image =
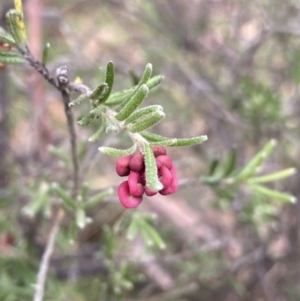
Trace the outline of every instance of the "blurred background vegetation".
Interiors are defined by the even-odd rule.
[[[107,62],[112,60],[116,67],[115,91],[131,86],[141,74],[146,63],[151,62],[155,73],[165,76],[161,87],[150,96],[148,103],[163,104],[167,116],[164,122],[154,128],[153,132],[172,137],[188,137],[207,134],[209,139],[202,145],[168,151],[178,168],[181,184],[179,192],[175,196],[146,198],[137,210],[158,215],[154,225],[165,241],[166,249],[162,250],[145,246],[144,240],[138,237],[129,243],[120,229],[131,213],[123,210],[115,195],[89,212],[94,221],[78,234],[74,243],[70,244],[70,216],[66,218],[59,233],[48,279],[45,300],[78,300],[209,301],[286,301],[300,300],[300,203],[285,204],[249,193],[247,186],[229,187],[220,183],[216,186],[203,181],[201,177],[209,174],[211,162],[224,161],[234,146],[237,151],[237,163],[241,167],[271,139],[277,139],[278,145],[262,166],[261,174],[269,173],[290,167],[299,168],[298,156],[300,148],[299,134],[300,30],[300,2],[295,0],[176,0],[154,1],[136,0],[129,1],[113,0],[26,0],[25,3],[30,47],[38,58],[46,41],[51,44],[49,69],[53,70],[63,64],[68,64],[73,77],[80,76],[85,83],[93,88],[103,78]],[[40,257],[44,249],[51,220],[48,208],[33,216],[24,214],[26,206],[32,199],[40,197],[50,182],[68,183],[70,174],[57,158],[47,150],[50,144],[68,149],[68,136],[60,95],[50,87],[31,68],[18,67],[0,69],[0,301],[31,300]],[[77,127],[86,179],[95,191],[116,185],[122,181],[114,173],[115,159],[99,153],[96,149],[101,145],[129,146],[127,138],[119,135],[105,135],[99,143],[87,143],[93,129]],[[269,187],[300,197],[299,174],[274,184]],[[12,5],[11,1],[1,1],[0,10],[3,26],[5,13]],[[74,111],[78,119],[84,110],[84,106]]]

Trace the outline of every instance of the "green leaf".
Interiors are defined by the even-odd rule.
[[[66,166],[71,166],[71,160],[69,156],[66,152],[66,151],[60,148],[56,147],[50,144],[49,151],[60,159],[64,162]]]
[[[150,142],[150,145],[153,146],[173,146],[176,142],[177,144],[177,139],[175,138],[171,139],[163,140],[162,141],[156,142]]]
[[[154,191],[158,191],[162,189],[163,187],[158,178],[157,171],[157,167],[155,158],[151,148],[149,144],[144,144],[145,165],[146,169],[145,171],[146,177],[146,184],[148,188]]]
[[[82,229],[86,226],[87,222],[85,211],[81,208],[77,208],[76,213],[76,223],[79,228]]]
[[[21,54],[20,53],[13,50],[7,49],[1,49],[0,47],[0,57],[18,57],[22,58]],[[25,61],[26,63],[26,60]]]
[[[127,231],[126,238],[129,240],[133,240],[135,237],[138,231],[139,227],[138,223],[137,223],[135,218],[132,218],[132,219]]]
[[[122,121],[129,117],[138,107],[144,100],[148,95],[149,91],[148,87],[145,84],[140,87],[139,88],[136,93],[132,96],[128,102],[124,107],[115,117],[117,120]]]
[[[125,150],[115,149],[117,148],[106,147],[102,147],[98,148],[99,151],[105,154],[111,155],[114,156],[124,156],[129,155],[135,152],[137,146],[136,144],[132,144],[134,145],[130,148]]]
[[[226,160],[224,165],[222,169],[223,169],[221,173],[221,177],[223,178],[229,176],[233,171],[235,167],[236,161],[236,148],[232,148],[232,149],[227,159]]]
[[[258,185],[250,185],[249,188],[253,191],[267,198],[275,199],[279,201],[285,202],[289,202],[294,203],[297,201],[296,197],[293,196],[289,194],[280,192],[275,190],[270,189],[264,186]]]
[[[109,196],[111,196],[113,194],[113,190],[114,189],[110,188],[99,193],[92,197],[86,202],[83,203],[83,207],[86,209],[92,207],[102,201]]]
[[[277,172],[263,176],[255,177],[249,179],[248,182],[249,184],[264,183],[276,181],[289,177],[297,173],[297,170],[294,168],[291,168],[287,169]]]
[[[36,198],[22,209],[23,213],[31,217],[35,216],[42,208],[46,203],[46,199],[49,191],[49,188],[47,184],[46,183],[42,183],[39,188]]]
[[[149,141],[153,142],[157,142],[170,139],[170,138],[159,135],[152,133],[144,131],[139,133],[143,136],[143,137]]]
[[[159,75],[152,77],[147,83],[147,85],[149,89],[150,90],[157,86],[162,82],[163,78],[163,76]]]
[[[100,83],[98,87],[93,91],[89,97],[89,98],[93,100],[97,100],[99,99],[108,91],[109,87],[107,83]]]
[[[3,44],[7,44],[11,46],[15,46],[15,42],[13,38],[4,28],[0,26],[0,42],[5,43]]]
[[[6,56],[0,55],[0,62],[6,64],[22,64],[26,63],[26,60],[22,57],[18,56],[20,55],[12,56],[13,55]]]
[[[112,94],[106,102],[105,104],[109,106],[112,106],[117,105],[121,103],[123,104],[128,97],[132,96],[137,87],[136,85],[135,87],[118,92]],[[148,81],[147,84],[146,84],[149,89],[150,90],[154,88],[160,84],[163,78],[162,76],[158,75],[159,76],[155,76]]]
[[[210,176],[212,176],[216,170],[219,164],[219,160],[215,159],[211,161],[208,174]]]
[[[163,111],[159,111],[146,115],[145,117],[135,121],[134,123],[127,125],[128,130],[133,133],[138,133],[143,131],[153,126],[161,121],[165,117],[165,113]]]
[[[243,180],[250,177],[256,173],[257,169],[262,163],[266,157],[270,155],[270,154],[278,142],[274,139],[272,139],[250,160],[235,178],[235,181],[238,181]]]
[[[50,48],[50,44],[51,43],[47,42],[43,50],[42,58],[42,62],[43,66],[46,66],[48,59],[49,52]]]
[[[139,232],[144,242],[148,247],[149,245],[149,247],[154,245],[154,242],[151,236],[150,235],[150,234],[147,230],[145,226],[147,224],[143,222],[140,222],[139,225]]]
[[[89,188],[89,184],[86,182],[84,182],[82,186],[81,192],[80,196],[81,194],[81,198],[84,202],[86,199],[88,194]]]
[[[14,9],[10,9],[6,15],[6,19],[9,30],[13,37],[15,42],[19,47],[23,47],[25,45],[26,41],[26,37],[25,26],[22,14],[16,10]]]
[[[57,183],[53,183],[51,187],[52,191],[54,191],[57,195],[61,199],[68,209],[73,209],[77,208],[77,202],[62,189]]]
[[[175,147],[190,146],[203,143],[205,141],[208,139],[206,135],[201,136],[192,138],[181,139],[177,139],[177,142],[170,146]]]
[[[159,105],[151,105],[153,106],[148,106],[144,108],[143,108],[137,110],[128,117],[125,121],[125,125],[129,124],[129,123],[133,122],[137,119],[141,117],[149,114],[154,112],[163,111],[163,107]]]
[[[88,125],[94,120],[95,116],[94,114],[89,114],[85,116],[84,116],[78,121],[78,125],[82,126],[86,126]]]
[[[105,93],[104,93],[100,96],[98,100],[98,104],[102,104],[106,102],[106,101],[109,97],[111,93],[113,87],[114,81],[114,75],[115,71],[114,70],[114,66],[113,62],[110,61],[107,65],[106,72],[106,83],[108,86],[108,88]]]
[[[79,97],[72,101],[68,104],[69,106],[70,107],[81,104],[84,101],[89,99],[90,95],[91,94],[83,94],[79,96]]]
[[[166,247],[166,246],[163,240],[159,234],[151,225],[146,222],[144,222],[144,230],[148,233],[148,237],[150,237],[154,244],[161,249],[165,249]]]

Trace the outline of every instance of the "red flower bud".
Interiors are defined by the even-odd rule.
[[[134,155],[130,161],[129,166],[132,171],[138,172],[144,169],[144,159],[142,154],[137,154],[135,155]]]
[[[165,166],[170,170],[171,170],[173,165],[172,160],[169,156],[163,155],[156,157],[156,161],[158,169],[162,166],[164,165]]]
[[[153,149],[152,150],[155,157],[162,155],[166,155],[166,151],[164,147],[160,146],[155,146],[151,148]]]
[[[129,209],[132,208],[136,208],[142,201],[142,197],[134,197],[130,195],[129,190],[129,186],[128,181],[125,181],[121,183],[118,188],[118,193],[119,199],[121,203],[124,207]]]
[[[133,156],[130,155],[121,157],[117,160],[116,167],[116,171],[118,175],[122,177],[125,176],[129,175],[130,171],[129,164],[132,157]]]
[[[137,172],[131,171],[128,178],[129,191],[132,196],[136,197],[140,197],[142,196],[144,192],[144,188],[142,184],[141,185],[142,179],[142,178],[141,174]]]
[[[158,171],[159,179],[160,181],[163,185],[164,189],[168,188],[171,184],[172,179],[172,175],[170,171],[167,167],[163,165]]]
[[[159,191],[160,194],[163,195],[167,195],[172,194],[176,192],[178,188],[178,179],[177,174],[176,167],[173,165],[172,169],[170,171],[172,176],[172,180],[170,186]]]

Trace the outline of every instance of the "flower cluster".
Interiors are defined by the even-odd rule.
[[[119,158],[116,165],[116,171],[119,176],[128,176],[128,180],[121,183],[118,188],[118,194],[121,204],[126,208],[136,208],[142,201],[144,192],[148,196],[155,196],[158,192],[162,195],[167,195],[172,194],[178,190],[178,181],[176,169],[170,157],[167,156],[165,148],[159,146],[151,148],[155,157],[159,179],[163,187],[160,191],[153,191],[147,187],[145,176],[145,166],[143,154],[139,154],[124,156]]]

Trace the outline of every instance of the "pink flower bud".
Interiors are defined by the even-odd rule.
[[[163,195],[167,195],[172,194],[176,192],[178,188],[178,180],[176,168],[173,164],[173,166],[171,170],[170,170],[172,177],[171,183],[170,186],[159,191],[160,194]]]
[[[117,160],[116,167],[116,171],[118,175],[122,177],[125,176],[129,175],[130,171],[129,164],[132,157],[132,155],[130,155],[121,157]]]
[[[164,189],[168,188],[171,184],[172,179],[172,175],[170,171],[167,167],[163,165],[158,171],[159,179],[160,181],[163,185]]]
[[[171,170],[173,165],[172,160],[169,156],[163,155],[161,155],[156,157],[156,161],[158,169],[162,166],[164,165],[165,166],[170,170]]]
[[[140,197],[142,196],[144,192],[144,188],[142,184],[141,185],[142,179],[142,178],[141,174],[137,172],[131,171],[128,178],[129,191],[132,196],[136,197]]]
[[[142,201],[142,197],[134,197],[130,195],[129,190],[129,186],[128,181],[125,181],[121,183],[118,188],[118,193],[119,199],[121,203],[124,207],[129,209],[132,208],[136,208]]]
[[[155,157],[162,155],[166,155],[166,151],[164,147],[160,146],[155,146],[151,148],[153,149],[152,150]]]
[[[132,171],[138,172],[144,169],[144,159],[142,154],[137,154],[135,155],[134,155],[130,161],[129,166]]]

